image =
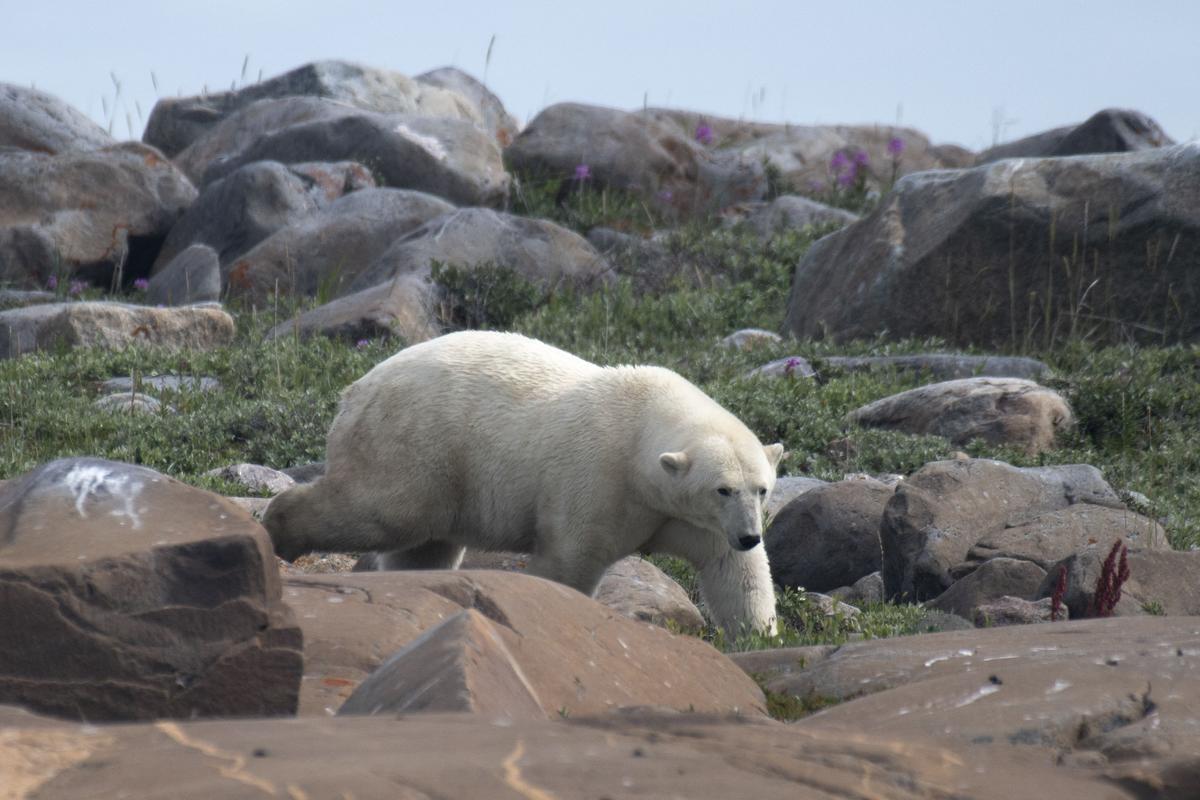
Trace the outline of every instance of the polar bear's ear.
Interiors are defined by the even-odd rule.
[[[665,471],[674,476],[681,476],[685,474],[689,468],[690,464],[687,454],[682,451],[677,452],[667,452],[660,455],[659,460]]]
[[[784,446],[780,443],[773,444],[764,446],[764,451],[768,460],[776,470],[785,455]]]

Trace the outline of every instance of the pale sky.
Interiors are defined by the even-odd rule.
[[[453,64],[483,79],[488,42],[496,36],[486,81],[515,116],[526,122],[546,105],[567,100],[634,109],[645,102],[734,117],[796,123],[897,123],[917,127],[933,139],[979,149],[990,146],[998,129],[1001,141],[1084,119],[1105,106],[1131,107],[1151,115],[1178,141],[1200,137],[1200,2],[1148,0],[1135,4],[1113,0],[908,0],[904,2],[849,2],[845,0],[719,3],[666,0],[604,0],[600,2],[444,2],[363,2],[359,0],[160,0],[42,1],[0,0],[0,81],[48,90],[84,111],[122,138],[139,135],[157,97],[220,89],[274,75],[314,59],[338,58],[412,74]]]

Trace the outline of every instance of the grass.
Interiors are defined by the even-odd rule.
[[[939,340],[870,340],[847,343],[789,342],[742,353],[718,346],[718,339],[742,327],[781,328],[793,266],[820,232],[790,233],[765,241],[736,230],[694,226],[676,230],[661,244],[665,259],[651,276],[643,263],[617,263],[622,277],[614,285],[587,295],[566,291],[535,295],[500,268],[474,278],[446,267],[440,273],[461,320],[521,331],[600,363],[655,363],[678,370],[739,416],[764,441],[783,441],[789,453],[781,472],[837,480],[848,472],[908,474],[956,449],[940,438],[846,428],[844,415],[862,404],[922,384],[921,376],[881,372],[852,374],[830,372],[820,380],[747,378],[745,372],[774,358],[801,353],[817,362],[828,355],[897,354],[944,348]],[[196,485],[230,493],[235,488],[202,476],[206,470],[243,460],[281,468],[319,460],[339,391],[401,345],[379,340],[360,347],[320,338],[261,341],[266,330],[298,309],[293,305],[263,314],[232,306],[239,332],[233,345],[210,352],[60,350],[0,362],[0,478],[10,478],[56,457],[84,454],[143,464]],[[1034,354],[1049,362],[1058,376],[1049,382],[1071,401],[1079,423],[1054,451],[1035,457],[977,442],[965,448],[970,454],[1022,465],[1086,462],[1100,467],[1116,489],[1144,494],[1177,549],[1200,544],[1200,347],[1097,347],[1077,339]],[[750,636],[730,642],[709,630],[715,643],[728,650],[826,643],[921,631],[921,611],[913,606],[874,605],[855,618],[826,616],[794,591],[780,596],[781,636],[772,640]],[[113,414],[94,409],[100,381],[116,376],[145,376],[160,373],[215,377],[223,387],[212,394],[187,391],[161,395],[174,412],[145,415]],[[526,188],[522,210],[551,216],[580,230],[598,222],[640,232],[654,221],[639,204],[618,194],[572,193],[563,205],[551,202],[558,187]],[[690,566],[658,557],[654,561],[694,591]]]

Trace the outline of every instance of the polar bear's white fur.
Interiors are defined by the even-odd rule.
[[[685,558],[696,567],[701,590],[713,620],[730,634],[747,628],[775,632],[775,598],[762,535],[763,502],[773,488],[782,445],[763,446],[745,425],[688,381],[668,369],[647,366],[603,368],[537,341],[511,333],[460,332],[410,347],[381,363],[346,390],[328,436],[326,474],[316,482],[290,489],[271,502],[264,520],[279,555],[289,559],[310,550],[394,551],[381,561],[389,568],[456,568],[465,548],[531,552],[529,571],[592,595],[608,566],[633,552],[665,552]]]

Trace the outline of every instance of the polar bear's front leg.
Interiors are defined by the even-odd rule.
[[[735,551],[728,548],[711,558],[698,569],[698,583],[702,596],[714,623],[720,627],[731,640],[740,634],[753,630],[773,636],[777,634],[776,603],[773,583],[765,547],[761,544],[747,551]]]
[[[761,544],[747,551],[733,551],[725,539],[679,520],[669,520],[643,548],[647,552],[665,552],[688,560],[697,570],[699,588],[710,616],[731,640],[741,633],[751,630],[763,632],[773,636],[777,634],[775,597],[773,583],[765,547]]]

